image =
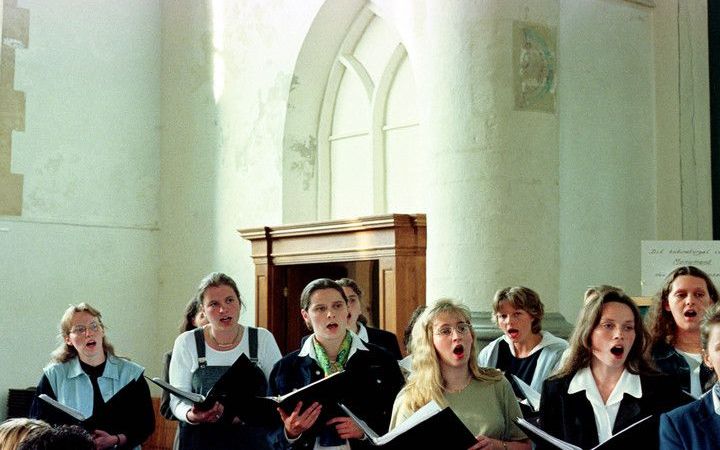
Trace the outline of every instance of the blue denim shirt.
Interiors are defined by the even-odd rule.
[[[64,363],[51,364],[44,369],[44,373],[57,397],[59,402],[78,410],[88,418],[93,414],[93,388],[89,377],[81,368],[79,359],[76,357]],[[142,375],[144,368],[130,361],[108,355],[103,373],[98,379],[98,385],[103,399],[107,401],[131,381],[135,380]]]

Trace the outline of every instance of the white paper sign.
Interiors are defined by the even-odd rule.
[[[708,274],[716,285],[720,277],[720,241],[642,241],[641,250],[641,290],[643,296],[654,296],[662,286],[665,276],[679,266],[695,266]]]

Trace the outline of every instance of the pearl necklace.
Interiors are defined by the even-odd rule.
[[[240,335],[241,327],[238,323],[238,326],[236,334],[232,340],[228,343],[222,343],[218,342],[214,335],[213,336],[212,328],[210,328],[209,333],[210,337],[215,345],[216,345],[221,348],[228,348],[234,346]]]

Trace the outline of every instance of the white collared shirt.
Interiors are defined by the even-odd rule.
[[[357,321],[358,331],[357,336],[365,343],[369,342],[369,338],[368,333],[366,328],[362,323],[358,322]]]
[[[358,335],[349,330],[348,331],[352,337],[351,345],[348,357],[348,361],[358,350],[363,351],[367,351],[368,349]],[[317,362],[317,357],[313,343],[314,336],[310,336],[304,343],[298,355],[299,357],[308,356]],[[339,446],[321,446],[319,443],[319,438],[316,439],[313,450],[350,450],[349,442],[346,440],[344,444]],[[285,434],[286,439],[291,443],[300,438],[292,439],[287,438],[287,434]],[[315,375],[321,375],[322,373],[319,369]]]
[[[637,398],[642,398],[642,392],[640,376],[624,370],[605,404],[602,399],[589,367],[578,370],[574,376],[570,383],[568,390],[569,394],[585,391],[586,397],[592,406],[598,433],[598,438],[600,444],[611,438],[614,425],[619,409],[620,403],[625,393]]]
[[[713,398],[713,402],[714,410],[717,415],[720,415],[720,382],[715,384],[715,385],[711,391]]]

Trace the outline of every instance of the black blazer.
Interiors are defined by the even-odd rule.
[[[388,431],[392,407],[396,396],[404,383],[404,378],[395,359],[382,349],[372,344],[365,344],[368,350],[359,349],[353,354],[345,365],[345,369],[352,378],[354,387],[342,401],[354,413],[363,420],[375,431],[381,435]],[[299,349],[283,357],[274,367],[270,376],[270,395],[281,395],[323,378],[323,371],[313,359],[308,356],[299,356]],[[313,427],[303,433],[301,437],[290,446],[287,441],[281,428],[276,435],[276,448],[312,449],[316,438],[323,425],[321,416]],[[351,439],[350,444],[353,449],[370,448],[370,443]]]
[[[396,360],[400,360],[403,358],[396,335],[393,333],[382,329],[369,327],[365,326],[368,334],[368,342],[382,348],[391,354]],[[300,348],[302,346],[310,335],[306,335],[301,339]]]
[[[550,378],[544,382],[541,397],[539,420],[541,428],[554,436],[587,450],[599,444],[598,434],[592,406],[586,397],[585,391],[568,394],[568,388],[573,375],[560,378]],[[659,414],[689,402],[690,398],[666,375],[641,375],[642,397],[638,399],[626,394],[621,401],[618,413],[613,428],[613,434],[643,418],[653,414],[652,427],[656,432],[637,443],[637,448],[650,449],[658,449],[658,426]],[[538,445],[537,449],[555,448]]]

